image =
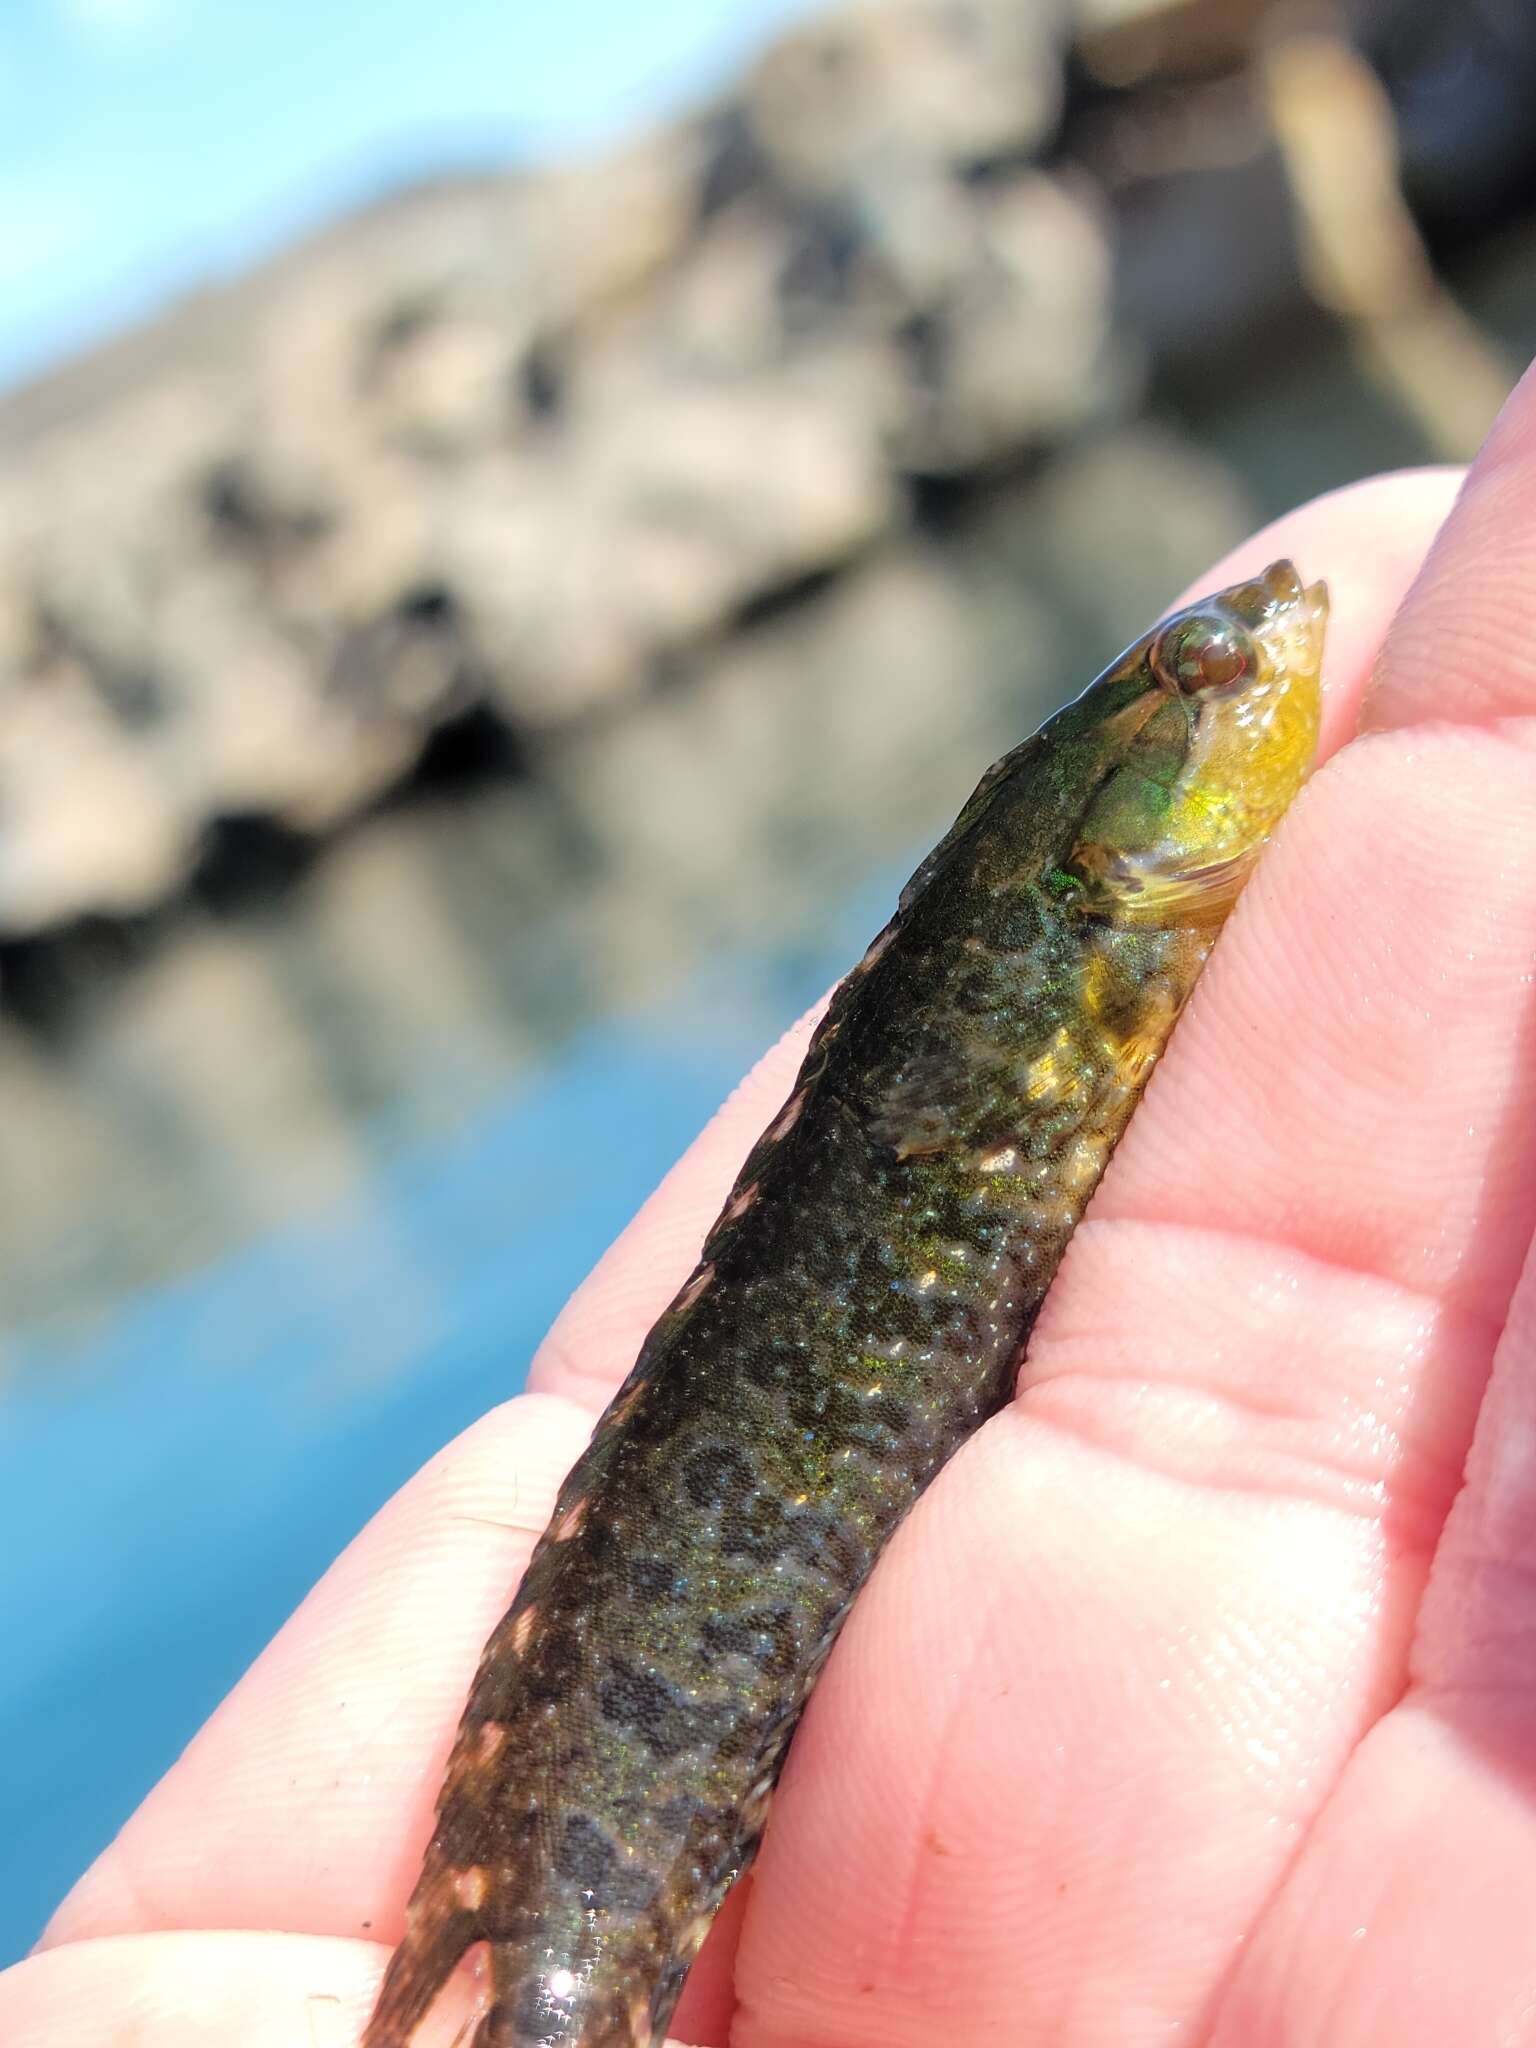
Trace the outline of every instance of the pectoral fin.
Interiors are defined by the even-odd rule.
[[[1111,854],[1103,846],[1083,845],[1075,851],[1068,869],[1082,881],[1084,892],[1080,907],[1088,914],[1107,917],[1119,925],[1214,927],[1221,925],[1253,867],[1256,848],[1227,859],[1197,866],[1162,865],[1153,858],[1137,859]]]

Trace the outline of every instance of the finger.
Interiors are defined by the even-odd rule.
[[[150,1934],[88,1943],[33,1958],[0,1975],[0,2036],[10,2048],[355,2048],[387,1954],[374,1944],[316,1940],[279,1933]],[[424,2031],[420,2048],[447,2048],[451,2033],[432,2040]]]
[[[1525,1269],[1500,1339],[1461,1490],[1438,1548],[1418,1622],[1407,1696],[1359,1746],[1225,2002],[1217,2038],[1227,2045],[1313,2040],[1326,1997],[1330,2043],[1536,2041],[1536,1975],[1526,1905],[1536,1861],[1536,1642],[1529,1591],[1536,1566],[1536,1498],[1529,1451],[1536,1429],[1536,1258],[1526,1247],[1530,1229],[1528,1109],[1523,1094],[1535,1065],[1532,1008],[1488,986],[1489,953],[1471,947],[1455,969],[1506,1034],[1517,1071],[1503,1117],[1512,1164],[1486,1159],[1475,1190],[1493,1253],[1468,1263],[1490,1311],[1522,1251]],[[1529,376],[1506,410],[1389,641],[1371,708],[1372,724],[1397,737],[1403,725],[1465,713],[1478,730],[1459,736],[1472,779],[1536,798],[1536,658],[1536,378]],[[1486,891],[1486,873],[1530,856],[1498,800],[1465,813],[1467,845],[1483,871],[1464,880],[1473,894]],[[1432,1141],[1421,1178],[1438,1209],[1444,1180]],[[1456,1073],[1456,1048],[1446,1047],[1446,1071]]]
[[[1366,713],[1366,724],[1381,731],[1430,723],[1449,716],[1463,726],[1487,727],[1503,717],[1527,718],[1536,704],[1536,644],[1531,631],[1533,615],[1531,478],[1536,458],[1536,368],[1532,368],[1505,405],[1464,484],[1454,515],[1433,547],[1393,626]]]
[[[0,2036],[9,2048],[356,2048],[378,1988],[388,1951],[374,1944],[269,1933],[199,1932],[133,1936],[86,1942],[32,1958],[0,1975]],[[471,1970],[453,1986],[419,2030],[413,2048],[461,2048],[480,1996]]]
[[[1498,1353],[1461,1493],[1451,1513],[1420,1617],[1409,1693],[1360,1744],[1224,2001],[1214,2039],[1220,2048],[1295,2048],[1318,2039],[1324,2005],[1329,2048],[1369,2048],[1386,2039],[1405,2048],[1440,2048],[1445,2042],[1519,2048],[1536,2040],[1536,1954],[1530,1938],[1530,1896],[1536,1873],[1536,1641],[1529,1590],[1536,1575],[1536,1490],[1532,1487],[1530,1445],[1536,1438],[1536,1261],[1533,1256],[1523,1276]]]
[[[1453,1493],[1490,1349],[1536,1209],[1528,1142],[1536,1078],[1525,1052],[1536,941],[1536,759],[1503,737],[1455,723],[1462,700],[1446,685],[1433,724],[1381,734],[1338,755],[1302,797],[1239,909],[1067,1260],[1032,1347],[1021,1400],[942,1476],[878,1571],[818,1692],[792,1758],[737,1962],[742,2047],[912,2042],[941,2027],[949,2041],[1149,2042],[1199,2032],[1242,1941],[1361,1736],[1399,1691],[1426,1561]],[[1324,556],[1318,564],[1342,594],[1364,566]]]

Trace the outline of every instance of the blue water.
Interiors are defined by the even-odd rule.
[[[57,1902],[339,1550],[383,1500],[447,1439],[522,1385],[531,1353],[564,1299],[757,1054],[844,967],[891,907],[890,878],[827,921],[815,947],[754,961],[726,960],[659,1010],[590,1030],[458,1142],[407,1153],[381,1169],[363,1204],[307,1218],[207,1270],[136,1300],[101,1341],[69,1351],[39,1346],[0,1405],[0,1844],[0,1966],[24,1952]]]

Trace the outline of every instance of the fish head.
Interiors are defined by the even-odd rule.
[[[1085,908],[1130,923],[1203,925],[1220,922],[1313,763],[1320,728],[1322,651],[1329,603],[1323,583],[1305,586],[1289,561],[1278,561],[1256,578],[1212,595],[1170,617],[1124,658],[1116,673],[1141,681],[1140,719],[1117,764],[1084,815],[1068,869],[1083,884]]]

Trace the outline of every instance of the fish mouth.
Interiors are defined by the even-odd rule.
[[[1329,612],[1329,592],[1324,580],[1305,585],[1291,560],[1283,558],[1274,562],[1258,577],[1226,593],[1224,601],[1263,645],[1277,674],[1291,679],[1318,674]]]
[[[1268,583],[1272,579],[1275,592],[1275,613],[1284,619],[1291,633],[1304,641],[1311,665],[1320,661],[1323,641],[1330,612],[1330,599],[1327,583],[1321,579],[1307,586],[1302,585],[1293,564],[1288,561],[1280,561],[1270,567],[1263,579]]]
[[[1320,580],[1309,586],[1301,586],[1298,578],[1296,592],[1278,600],[1269,617],[1259,629],[1260,638],[1267,644],[1272,660],[1295,681],[1319,682],[1326,628],[1329,615],[1329,597],[1326,583]]]
[[[1321,628],[1326,622],[1329,606],[1328,586],[1321,580],[1305,586],[1293,562],[1283,557],[1274,562],[1258,577],[1235,587],[1223,594],[1225,603],[1251,628],[1258,628],[1277,614],[1299,612],[1310,622]]]

